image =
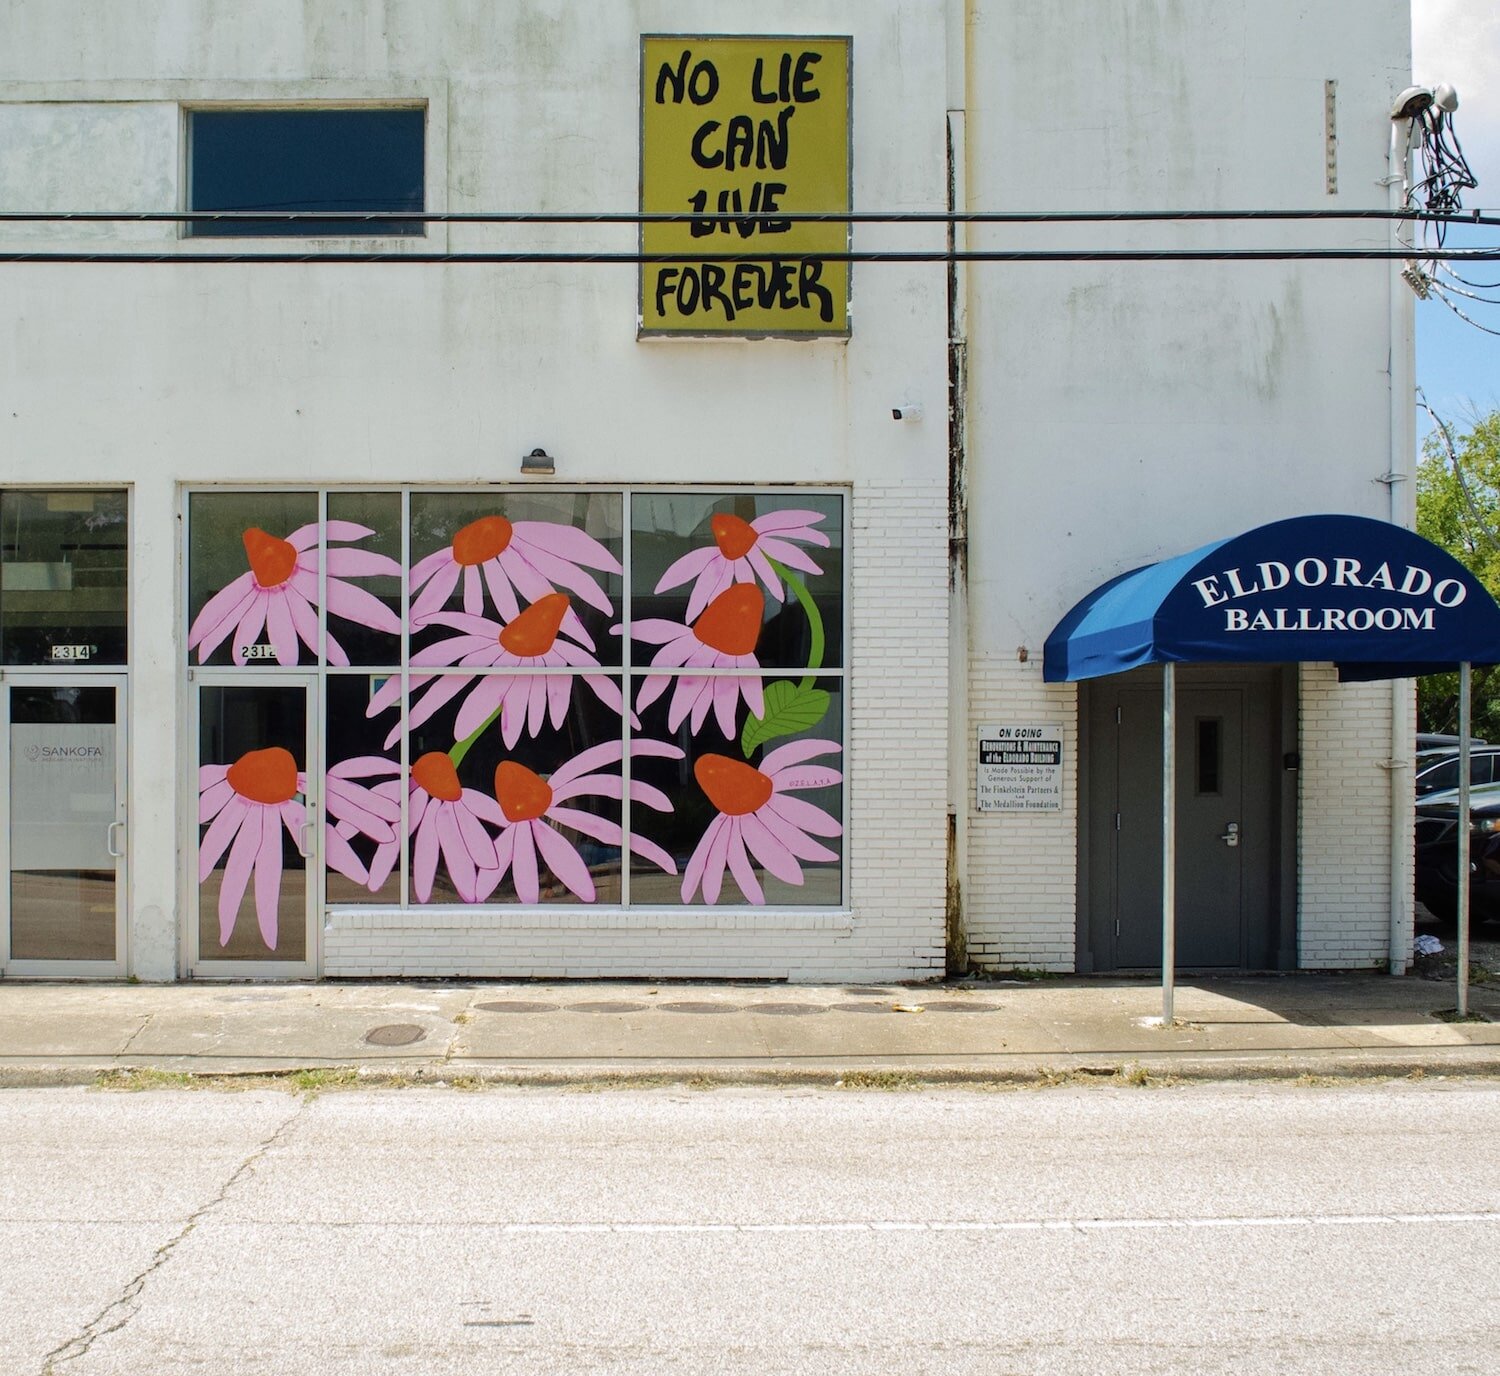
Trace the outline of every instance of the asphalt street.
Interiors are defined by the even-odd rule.
[[[879,1373],[1493,1373],[1500,1347],[1500,1085],[1478,1080],[1331,1085],[1214,1085],[887,1092],[827,1089],[351,1090],[300,1096],[280,1091],[21,1089],[0,1092],[0,1368],[5,1373],[277,1373]]]

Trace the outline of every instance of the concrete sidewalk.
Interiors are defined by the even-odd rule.
[[[1304,1075],[1500,1074],[1500,1022],[1450,1023],[1435,1015],[1455,1002],[1453,986],[1419,979],[1349,974],[1184,980],[1177,990],[1178,1027],[1151,1026],[1160,1006],[1159,985],[1143,980],[974,981],[924,986],[797,986],[780,984],[451,982],[123,985],[8,982],[0,987],[0,1084],[88,1083],[104,1072],[146,1068],[197,1075],[233,1075],[353,1066],[364,1076],[546,1084],[647,1076],[720,1082],[793,1081],[832,1082],[848,1075],[901,1073],[932,1081],[1024,1081],[1056,1073],[1131,1071],[1196,1078],[1276,1077]],[[1471,1011],[1500,1020],[1500,989],[1479,985],[1472,992]]]

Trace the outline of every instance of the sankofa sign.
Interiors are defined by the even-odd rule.
[[[699,216],[680,223],[646,223],[640,234],[643,254],[682,253],[680,261],[642,264],[640,280],[640,334],[823,336],[848,334],[849,265],[821,256],[848,250],[847,221],[803,222],[778,218],[775,212],[846,213],[850,205],[850,39],[843,37],[652,36],[642,37],[641,211]],[[754,255],[750,261],[718,263],[704,259],[724,255]]]

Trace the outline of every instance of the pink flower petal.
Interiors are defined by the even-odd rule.
[[[318,645],[319,629],[317,615],[310,603],[294,589],[288,588],[283,599],[298,635],[316,660],[319,652]]]
[[[671,677],[663,675],[652,675],[643,679],[637,694],[635,708],[637,712],[643,711],[659,698],[662,694],[674,681]]]
[[[680,678],[676,680],[668,715],[668,730],[675,733],[683,720],[693,712],[700,699],[706,697],[706,703],[711,703],[711,680],[700,678]]]
[[[736,735],[736,712],[740,698],[740,690],[736,679],[729,677],[722,677],[712,681],[714,685],[714,714],[722,731],[727,738],[734,739]]]
[[[813,526],[826,520],[825,514],[807,510],[786,509],[769,512],[755,518],[750,523],[759,535],[774,531],[783,533],[783,538],[805,538],[824,545],[828,545],[828,537],[821,531],[813,530],[794,536],[785,533],[794,529]]]
[[[718,903],[726,870],[728,849],[737,819],[723,818],[724,825],[720,827],[709,848],[703,871],[703,895],[705,902],[711,905]]]
[[[440,564],[427,584],[411,603],[410,615],[413,622],[420,622],[443,608],[458,585],[462,569],[455,561]],[[446,556],[448,551],[439,551]]]
[[[412,877],[413,890],[419,903],[425,903],[429,901],[436,872],[439,850],[438,820],[441,809],[434,807],[428,810],[417,830],[413,854]]]
[[[765,713],[763,680],[758,677],[747,677],[735,680],[751,714],[758,718],[764,718]]]
[[[596,895],[595,887],[587,866],[575,848],[542,820],[531,823],[531,834],[541,854],[553,873],[572,893],[585,902],[594,902]]]
[[[255,904],[259,929],[266,946],[272,951],[276,950],[278,942],[279,908],[283,862],[282,851],[281,827],[268,811],[263,820],[263,836],[254,867]]]
[[[718,833],[728,826],[728,818],[718,813],[710,823],[694,850],[685,868],[681,894],[683,903],[691,903],[701,880],[710,850]]]
[[[535,822],[520,822],[511,829],[511,834],[514,838],[514,850],[512,862],[512,874],[518,897],[525,904],[537,904],[540,896],[537,856],[532,834]]]
[[[613,821],[579,809],[555,805],[546,812],[547,818],[561,825],[566,826],[606,845],[618,846],[622,845],[622,828]]]
[[[455,740],[464,740],[481,726],[486,719],[502,704],[508,691],[515,682],[513,675],[500,676],[486,676],[479,678],[472,691],[459,708],[455,724]],[[461,690],[465,683],[474,681],[467,676],[449,676],[460,679],[458,685],[446,694],[445,701]]]
[[[442,803],[437,806],[436,826],[435,830],[445,865],[461,900],[466,903],[476,902],[475,891],[477,868],[465,844],[457,823],[454,804]]]
[[[754,873],[745,849],[745,845],[738,831],[732,831],[727,852],[728,865],[744,897],[752,904],[761,905],[765,903],[765,895]]]
[[[597,675],[585,675],[584,681],[604,706],[609,708],[617,715],[624,715],[624,705],[621,690],[616,680]],[[640,723],[632,716],[632,725],[638,729]]]
[[[526,685],[512,680],[502,700],[502,713],[500,721],[502,739],[508,749],[514,749],[521,736],[525,724]]]
[[[491,619],[459,612],[436,612],[426,618],[424,626],[442,625],[495,643],[504,628],[502,624]]]
[[[330,767],[327,772],[332,777],[351,779],[399,775],[401,768],[399,762],[375,755],[364,755],[350,758],[339,762]]]
[[[359,884],[368,884],[371,874],[341,832],[341,827],[325,828],[324,839],[324,850],[326,867]]]
[[[703,690],[693,705],[690,720],[690,730],[696,736],[706,722],[713,703],[714,694],[713,690],[714,680],[710,679],[701,681]]]
[[[686,621],[693,622],[713,599],[730,586],[733,580],[733,573],[729,562],[722,561],[710,566],[697,580],[690,596],[686,611]]]
[[[511,825],[497,802],[493,797],[473,789],[465,788],[461,791],[462,802],[465,808],[476,817],[489,822],[503,829]],[[481,869],[489,867],[489,862],[480,865]],[[477,859],[480,852],[474,851],[470,847]]]
[[[414,593],[442,567],[457,567],[450,545],[444,545],[416,562],[411,569],[410,578],[410,589]]]
[[[483,612],[483,598],[482,581],[477,567],[470,565],[463,569],[463,607],[466,614],[477,617]]]
[[[299,643],[294,622],[287,605],[287,593],[279,592],[271,595],[267,603],[266,620],[267,634],[278,664],[285,668],[298,664],[298,651]]]
[[[317,522],[313,522],[294,529],[285,539],[299,552],[305,552],[313,549],[319,543],[319,526]]]
[[[803,800],[779,793],[774,793],[764,807],[808,834],[826,837],[840,836],[843,829],[841,823],[820,809]]]
[[[257,590],[254,599],[236,628],[233,639],[232,658],[236,665],[246,664],[246,652],[249,646],[257,642],[264,626],[268,605],[271,599],[271,594],[262,590]]]
[[[630,843],[633,856],[640,856],[649,860],[667,873],[675,875],[677,871],[676,861],[669,853],[655,843],[633,832]]]
[[[328,550],[327,559],[327,569],[330,577],[399,577],[401,572],[400,564],[388,556],[364,549],[341,548]]]
[[[199,795],[199,824],[209,824],[236,795],[235,791],[225,778],[211,785]]]
[[[674,809],[668,796],[660,790],[633,777],[630,784],[631,805],[642,804],[664,813],[671,813]]]
[[[451,811],[464,846],[472,860],[476,869],[493,868],[496,862],[493,840],[465,801],[453,804]],[[473,790],[464,790],[465,799],[477,792]]]
[[[821,755],[841,752],[841,747],[837,742],[818,738],[807,738],[779,746],[765,755],[758,767],[762,772],[774,777],[777,771]]]
[[[204,657],[213,650],[240,618],[256,588],[253,573],[247,572],[232,581],[208,600],[195,618],[187,641],[189,650],[204,641],[212,642],[201,652]]]
[[[540,575],[556,586],[567,590],[607,615],[613,614],[613,603],[594,578],[572,563],[551,553],[544,547],[526,542],[518,552]]]
[[[620,776],[597,773],[580,777],[553,787],[554,801],[564,801],[586,796],[618,799],[623,796],[624,783]],[[632,788],[641,787],[633,781]]]
[[[393,844],[378,846],[370,864],[367,885],[370,892],[375,893],[381,889],[392,872],[399,857],[400,842]]]
[[[550,775],[549,782],[554,789],[576,778],[606,766],[619,763],[623,755],[623,741],[609,741],[600,745],[588,748],[560,766]]]
[[[217,813],[199,845],[199,883],[204,883],[237,834],[252,805],[237,795]]]
[[[221,764],[209,764],[200,766],[199,773],[199,789],[203,791],[227,778],[229,766]]]
[[[490,637],[466,634],[461,634],[434,643],[413,653],[409,661],[413,667],[439,666],[450,665],[477,650],[493,648],[495,641]]]
[[[660,593],[676,587],[701,574],[713,561],[722,557],[714,545],[692,550],[671,564],[659,579],[654,591]]]
[[[681,623],[658,618],[646,618],[632,622],[630,632],[632,639],[658,644],[670,643],[688,634],[688,628]]]
[[[750,851],[763,866],[778,878],[789,884],[800,886],[803,882],[803,874],[792,852],[784,845],[760,822],[755,814],[742,817],[742,836]]]
[[[765,554],[790,567],[811,574],[821,574],[823,569],[797,547],[784,540],[771,537],[763,537],[758,544]]]
[[[784,601],[784,590],[781,582],[761,550],[757,547],[752,547],[747,556],[748,561],[773,597],[778,601]]]
[[[533,737],[539,735],[546,721],[547,701],[547,682],[543,676],[532,676],[528,683],[527,731]]]
[[[575,526],[548,522],[516,521],[513,525],[513,538],[526,546],[538,546],[574,563],[616,574],[623,574],[622,566],[603,544]]]
[[[516,827],[510,825],[496,840],[496,868],[480,871],[478,878],[477,893],[479,901],[486,901],[511,867],[513,861]]]
[[[326,587],[327,608],[330,613],[377,631],[395,635],[401,632],[401,622],[396,613],[373,595],[364,589],[329,577]]]
[[[525,557],[514,543],[495,557],[515,588],[528,603],[533,603],[555,591],[552,586]]]
[[[221,948],[227,945],[234,928],[240,904],[251,875],[261,845],[263,828],[269,810],[261,805],[247,807],[222,875],[218,909]],[[271,818],[274,833],[279,844],[279,824]]]
[[[506,623],[515,619],[520,613],[519,605],[512,586],[499,563],[495,559],[485,561],[482,566],[484,578],[496,611]]]

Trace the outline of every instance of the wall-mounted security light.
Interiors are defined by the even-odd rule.
[[[554,459],[542,447],[536,447],[521,459],[521,472],[523,476],[549,476],[555,473]]]

